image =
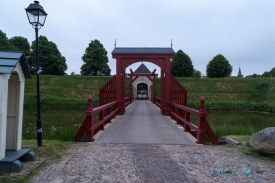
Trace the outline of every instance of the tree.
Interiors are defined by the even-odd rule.
[[[16,37],[12,37],[10,40],[11,43],[19,50],[25,53],[25,57],[26,56],[28,57],[30,54],[30,45],[27,39],[28,38],[26,38],[19,36],[14,36]]]
[[[18,51],[18,48],[15,47],[6,36],[6,34],[2,31],[0,29],[0,50],[11,51]]]
[[[266,71],[262,74],[262,77],[270,77],[270,72]]]
[[[86,49],[84,54],[82,57],[82,59],[84,63],[81,67],[81,75],[92,76],[106,76],[110,75],[111,70],[109,67],[108,62],[107,52],[103,46],[99,41],[95,39],[89,43],[89,45]]]
[[[249,75],[244,78],[261,78],[262,76],[254,73],[253,75]]]
[[[171,64],[171,75],[173,75],[175,77],[190,77],[192,76],[194,72],[194,68],[191,60],[190,57],[181,50],[179,50],[175,55],[175,56],[172,60],[170,64]]]
[[[197,78],[201,78],[202,75],[200,71],[195,69],[193,74],[192,77]]]
[[[49,40],[44,36],[39,36],[39,63],[41,74],[46,75],[64,75],[67,68],[66,60],[64,56],[62,56],[57,47],[56,44],[51,41],[47,41]],[[36,52],[36,41],[33,41],[31,47],[31,53],[29,58],[28,61],[32,73],[35,73],[36,69],[36,56],[35,58]]]
[[[275,77],[275,67],[273,68],[268,72],[269,71],[267,71],[262,74],[262,77]]]
[[[207,65],[206,70],[207,76],[210,78],[218,78],[230,76],[232,72],[232,67],[228,61],[223,55],[219,54],[213,58]]]
[[[274,67],[269,71],[271,72],[269,72],[271,77],[275,77],[275,67]]]

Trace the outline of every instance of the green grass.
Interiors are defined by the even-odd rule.
[[[199,101],[201,96],[204,96],[206,100],[205,105],[206,109],[220,109],[225,110],[229,109],[240,110],[244,109],[247,110],[258,111],[275,112],[275,79],[261,78],[227,78],[211,79],[207,78],[203,79],[197,78],[177,78],[180,83],[188,90],[188,106],[195,108],[199,108]],[[99,106],[99,90],[112,76],[101,77],[97,76],[57,76],[41,75],[40,84],[41,100],[41,104],[55,106],[53,105],[70,106],[87,106],[87,99],[89,95],[93,95],[93,106]],[[25,94],[25,107],[36,107],[36,78],[34,77],[30,79],[26,79]],[[258,94],[259,89],[256,88],[262,83],[268,83],[268,89],[266,92]],[[160,97],[160,78],[157,78],[157,96]],[[129,78],[126,78],[126,83],[129,83]],[[130,92],[126,89],[126,96]],[[266,99],[263,101],[259,102],[260,99]]]
[[[43,139],[51,140],[68,141],[72,141],[75,134],[85,118],[86,109],[76,109],[72,110],[68,109],[41,109],[41,115],[43,130]],[[37,111],[34,109],[25,109],[24,112],[23,125],[23,129],[22,133],[23,139],[36,139],[36,131]]]
[[[93,76],[87,77],[89,76],[60,76],[44,75],[40,75],[40,87],[41,105],[52,105],[75,106],[87,106],[87,99],[90,94],[93,98],[93,105],[98,107],[99,99],[99,91],[102,86],[111,78],[111,76],[101,77]],[[26,79],[25,92],[25,98],[24,107],[36,107],[36,78],[34,77],[30,79]]]
[[[57,159],[61,158],[61,155],[74,143],[70,142],[61,142],[57,140],[43,140],[43,145],[40,147],[37,146],[37,141],[35,140],[22,140],[22,148],[30,149],[35,153],[37,157],[41,158],[45,157],[51,159],[49,160]],[[23,179],[17,177],[21,175],[19,173],[1,172],[0,173],[0,182],[3,183],[29,183],[30,181],[30,177],[25,178]],[[36,170],[31,174],[31,175],[35,174]]]
[[[205,109],[234,110],[243,110],[258,111],[275,112],[275,78],[256,78],[258,79],[250,78],[206,78],[202,79],[198,78],[176,78],[188,91],[188,106],[198,109],[200,104],[200,97],[203,96],[205,97]],[[263,83],[268,85],[267,91],[262,91],[263,89],[259,89],[259,85]],[[160,91],[160,80],[158,77],[157,82],[157,91]],[[157,92],[157,96],[160,97],[160,92]]]
[[[61,158],[61,153],[68,149],[73,143],[74,142],[67,142],[56,140],[43,140],[42,142],[42,146],[40,147],[37,146],[37,141],[32,139],[33,140],[22,140],[22,148],[30,149],[39,157],[46,157],[52,159],[57,159]]]

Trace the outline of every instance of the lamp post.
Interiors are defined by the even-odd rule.
[[[38,30],[44,25],[47,15],[43,8],[39,3],[38,1],[33,1],[35,2],[31,4],[25,9],[30,25],[31,23],[34,29],[35,29],[36,37],[36,68],[37,88],[37,110],[38,114],[37,127],[37,142],[38,146],[42,146],[42,124],[40,112],[40,92],[39,73],[39,61],[38,34]]]

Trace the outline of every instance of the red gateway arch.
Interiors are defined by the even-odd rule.
[[[161,113],[167,115],[168,115],[168,104],[171,100],[170,94],[169,87],[171,83],[170,74],[170,60],[175,57],[175,53],[173,49],[168,47],[169,48],[139,48],[115,47],[112,53],[112,57],[116,59],[116,75],[117,73],[116,80],[116,100],[119,101],[119,107],[121,114],[125,113],[125,74],[125,69],[132,64],[138,62],[145,61],[153,63],[161,68]]]

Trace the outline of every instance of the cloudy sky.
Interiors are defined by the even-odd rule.
[[[39,34],[45,36],[51,41],[56,43],[61,53],[65,57],[68,68],[66,72],[70,74],[72,72],[79,73],[83,62],[81,58],[91,40],[98,39],[104,46],[108,53],[109,65],[112,70],[111,74],[115,74],[116,63],[111,54],[116,39],[117,47],[170,47],[171,38],[173,42],[174,51],[182,50],[189,55],[195,68],[205,75],[207,63],[218,54],[224,55],[233,67],[232,76],[237,75],[240,63],[243,75],[260,74],[275,67],[275,0],[269,0],[146,0],[54,0],[39,0],[48,15],[45,25],[40,29]],[[28,22],[25,10],[32,1],[28,0],[1,0],[0,23],[0,29],[10,38],[14,36],[23,36],[31,43],[35,38],[35,31]],[[137,63],[128,67],[126,73],[131,67],[134,71],[141,63]],[[159,68],[155,65],[145,63],[150,70]]]

